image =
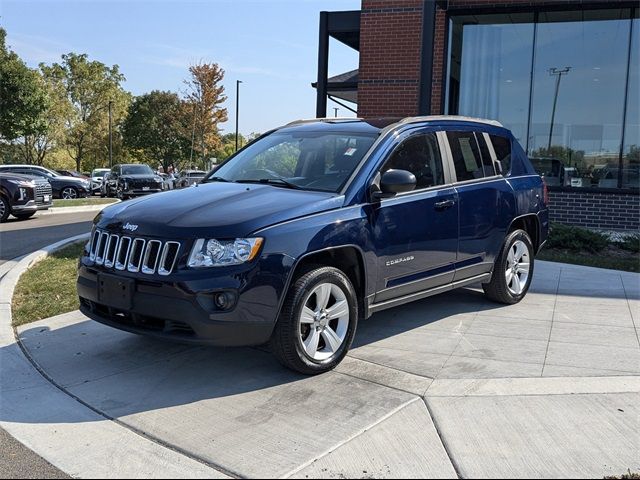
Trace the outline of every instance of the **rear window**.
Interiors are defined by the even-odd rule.
[[[503,175],[507,175],[510,171],[511,165],[511,140],[505,137],[497,135],[490,135],[490,137],[497,159],[501,163]]]

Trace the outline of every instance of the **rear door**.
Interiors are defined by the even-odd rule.
[[[484,133],[466,129],[457,130],[451,129],[445,133],[455,176],[455,190],[458,196],[459,208],[459,227],[458,250],[454,282],[490,272],[501,247],[509,222],[514,200],[512,190],[504,178],[496,169],[496,160],[493,149],[489,150]]]
[[[371,222],[376,251],[378,256],[378,273],[376,303],[382,302],[450,283],[453,279],[457,250],[458,216],[457,195],[451,183],[451,176],[442,158],[442,147],[435,132],[418,129],[409,132],[400,140],[379,171],[381,174],[391,168],[411,171],[417,178],[416,190],[385,199],[373,206]]]

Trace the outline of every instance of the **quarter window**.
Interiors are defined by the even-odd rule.
[[[500,163],[502,168],[502,174],[506,176],[509,173],[511,164],[511,143],[510,139],[502,136],[496,135],[490,135],[490,137],[497,159]]]
[[[475,136],[473,132],[463,132],[449,131],[447,134],[451,150],[456,173],[457,181],[464,181],[483,178],[485,177],[479,149]]]
[[[383,167],[382,172],[392,169],[397,169],[406,170],[414,174],[417,180],[416,189],[422,189],[444,184],[444,178],[442,160],[436,136],[434,133],[414,135],[403,141],[394,151]]]

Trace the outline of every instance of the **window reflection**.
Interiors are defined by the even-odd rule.
[[[633,25],[631,57],[629,76],[628,98],[626,116],[624,139],[623,156],[623,168],[620,176],[621,183],[623,188],[636,188],[640,187],[640,21],[637,17],[638,9],[636,9],[636,17],[633,21]]]
[[[623,188],[638,188],[640,173],[640,110],[638,9],[634,9],[635,19],[631,19],[631,8],[557,12],[539,12],[536,16],[532,14],[468,15],[451,17],[451,30],[447,112],[497,119],[510,129],[527,150],[534,164],[550,185],[570,187]],[[631,65],[628,64],[630,34],[632,34]],[[627,71],[629,67],[629,84],[627,89]],[[628,97],[625,116],[625,93]]]
[[[565,173],[560,184],[565,186],[584,187],[598,186],[616,188],[618,181],[601,178],[618,165],[622,127],[627,61],[629,22],[619,20],[629,16],[629,10],[606,10],[593,12],[556,12],[540,14],[535,54],[532,112],[529,136],[529,156],[539,159],[552,159],[560,162],[559,169]]]

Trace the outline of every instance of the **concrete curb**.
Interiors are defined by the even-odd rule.
[[[113,421],[81,403],[48,381],[31,361],[17,340],[12,324],[11,301],[17,283],[22,275],[32,266],[54,252],[72,243],[90,239],[88,233],[60,241],[23,257],[6,274],[0,281],[0,404],[0,425],[11,435],[57,468],[74,477],[87,478],[228,478],[219,471],[132,431]]]
[[[120,202],[120,200],[116,200],[116,201],[110,204],[90,205],[85,206],[69,207],[54,207],[38,212],[39,215],[69,214],[70,213],[99,212],[105,208]]]

